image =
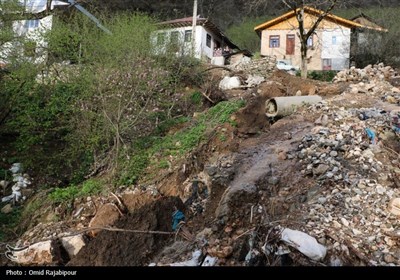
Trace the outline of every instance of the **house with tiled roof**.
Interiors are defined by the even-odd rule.
[[[370,30],[383,31],[381,27],[377,25],[367,24],[364,19],[360,21],[347,19],[328,13],[319,24],[315,31],[309,38],[307,44],[307,70],[341,70],[349,67],[353,48],[351,43],[358,43],[352,36],[356,31],[366,29]],[[292,10],[278,17],[257,26],[254,29],[261,38],[261,55],[275,56],[280,60],[286,60],[291,64],[297,66],[301,66],[300,40],[298,36],[299,25],[297,20],[295,11]],[[304,26],[305,30],[309,30],[324,12],[320,10],[309,7],[304,7]]]
[[[198,17],[196,19],[196,23],[195,32],[193,32],[193,17],[186,17],[162,22],[157,25],[161,28],[153,34],[153,41],[158,54],[169,52],[179,55],[192,55],[199,59],[212,61],[214,57],[220,57],[236,49],[239,49],[213,22],[206,18]],[[194,33],[195,35],[194,41],[191,40]]]

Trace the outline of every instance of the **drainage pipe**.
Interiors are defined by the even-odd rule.
[[[298,107],[307,104],[314,104],[323,101],[321,97],[317,95],[313,95],[311,96],[298,96],[278,97],[272,98],[266,101],[265,105],[266,113],[266,117],[282,117],[287,116],[295,112]]]

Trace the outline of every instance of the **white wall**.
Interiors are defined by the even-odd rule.
[[[19,2],[23,5],[24,5],[26,11],[32,13],[37,13],[43,11],[47,8],[47,0],[19,0]],[[52,1],[51,2],[51,7],[49,8],[53,9],[55,5],[70,5],[67,3],[55,0],[54,0]]]
[[[51,15],[38,20],[39,22],[37,27],[33,28],[27,28],[26,25],[27,20],[22,20],[13,22],[13,29],[17,38],[36,42],[36,51],[35,49],[36,56],[32,58],[28,57],[24,57],[24,50],[23,45],[16,43],[20,41],[19,39],[14,42],[9,42],[3,45],[0,51],[0,63],[7,63],[7,57],[16,55],[21,58],[30,60],[35,63],[41,63],[45,61],[47,57],[47,43],[44,38],[44,34],[52,29],[53,16]],[[30,13],[35,13],[43,11],[47,8],[47,0],[18,0],[24,6],[26,11]],[[54,0],[51,4],[51,9],[53,9],[55,5],[69,5],[66,3]]]
[[[321,65],[323,59],[332,59],[332,70],[340,70],[349,68],[350,48],[350,37],[351,29],[342,27],[337,29],[325,29],[322,33],[322,44],[321,61]]]
[[[44,37],[46,32],[50,31],[52,27],[53,16],[51,15],[38,20],[38,27],[32,28],[27,28],[26,26],[27,20],[15,21],[13,24],[13,28],[16,35],[19,36],[24,37],[24,39],[28,41],[32,41],[36,42],[36,51],[35,49],[36,56],[32,62],[39,63],[44,62],[47,57],[47,47],[48,43],[46,42]],[[23,47],[20,51],[20,54],[23,55]]]
[[[191,49],[191,42],[184,42],[184,35],[186,30],[192,30],[192,26],[184,27],[159,30],[153,33],[151,37],[151,40],[154,47],[154,54],[161,54],[166,52],[166,48],[171,39],[171,33],[175,31],[179,32],[180,49],[177,55],[190,55]],[[213,57],[213,53],[215,46],[215,36],[211,32],[207,32],[203,26],[196,26],[195,39],[195,45],[194,56],[199,59],[207,58],[210,59]],[[165,45],[157,45],[157,37],[159,33],[165,33]],[[207,34],[211,34],[211,47],[207,47],[206,43],[207,41]]]

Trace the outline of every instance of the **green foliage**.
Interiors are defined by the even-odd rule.
[[[137,150],[134,156],[132,156],[130,160],[126,161],[123,169],[122,170],[118,180],[119,184],[125,184],[130,185],[136,183],[137,181],[143,173],[143,172],[150,162],[149,155],[146,148],[144,147],[143,146],[143,150]]]
[[[24,73],[21,74],[17,72],[10,80],[6,80],[3,90],[6,94],[10,94],[12,98],[11,116],[6,123],[6,129],[11,133],[18,135],[17,140],[13,143],[15,148],[18,152],[18,157],[29,168],[37,167],[38,175],[53,176],[57,176],[65,173],[66,164],[72,164],[76,158],[68,157],[68,148],[65,137],[72,133],[71,119],[76,109],[75,104],[75,100],[80,90],[76,84],[63,83],[59,83],[52,85],[36,84],[32,79],[28,79]],[[19,83],[19,79],[27,79]],[[54,156],[56,152],[58,156]]]
[[[0,1],[0,11],[1,9],[0,18],[1,25],[0,32],[0,46],[1,46],[5,43],[16,39],[16,35],[13,31],[12,27],[13,17],[16,13],[21,12],[22,12],[22,8],[19,4],[18,0],[7,0],[5,1]]]
[[[102,168],[111,170],[124,182],[132,183],[136,181],[158,153],[162,156],[181,155],[192,149],[201,142],[206,131],[219,123],[229,121],[230,105],[225,108],[220,103],[211,110],[208,116],[199,118],[197,122],[183,131],[162,138],[170,127],[188,121],[186,117],[179,117],[185,109],[185,105],[201,106],[202,96],[200,92],[195,92],[187,98],[178,99],[174,94],[185,85],[200,86],[203,82],[205,74],[199,61],[187,57],[165,56],[155,57],[152,51],[150,35],[156,28],[153,18],[137,13],[124,14],[108,17],[96,15],[105,26],[112,31],[112,36],[103,32],[84,16],[78,13],[66,22],[57,21],[52,31],[48,33],[50,62],[69,60],[72,64],[58,64],[49,66],[47,78],[39,80],[36,76],[43,68],[26,62],[13,64],[10,68],[10,74],[0,80],[1,86],[0,91],[7,107],[11,112],[4,125],[0,125],[0,132],[5,131],[13,133],[17,138],[14,146],[18,152],[17,157],[29,169],[35,167],[34,173],[38,176],[60,180],[69,187],[56,190],[51,196],[54,201],[69,200],[84,193],[79,186],[95,161]],[[164,168],[166,162],[161,162],[159,167]]]
[[[87,196],[97,194],[101,192],[104,184],[100,181],[93,179],[91,179],[84,182],[79,186],[75,185],[71,185],[65,188],[57,188],[49,194],[49,199],[55,203],[61,203],[74,200],[75,198]]]
[[[15,235],[10,235],[10,233],[14,233],[12,229],[16,227],[18,224],[20,220],[21,216],[21,210],[20,208],[16,208],[14,207],[11,213],[6,214],[1,212],[0,213],[0,242],[9,240],[15,237],[13,236]],[[0,208],[4,207],[7,204],[3,203],[0,203]]]
[[[246,49],[251,52],[255,52],[260,51],[260,38],[254,30],[256,26],[268,20],[268,18],[264,17],[253,18],[247,17],[242,20],[241,24],[236,24],[229,27],[226,32],[229,38],[242,49]]]
[[[169,166],[167,157],[172,156],[177,157],[181,157],[198,146],[205,137],[208,130],[212,130],[219,125],[230,121],[230,116],[240,108],[244,106],[244,101],[224,101],[219,103],[201,115],[198,119],[193,121],[192,124],[185,129],[180,130],[173,134],[169,134],[163,137],[162,135],[156,135],[142,139],[138,139],[135,146],[135,156],[131,158],[124,168],[119,181],[120,184],[133,184],[141,177],[145,175],[144,171],[149,164],[156,163],[157,168],[168,168]]]
[[[234,101],[224,101],[219,103],[213,107],[209,109],[206,114],[203,114],[200,119],[204,122],[208,122],[215,125],[224,123],[229,121],[230,118],[232,114],[245,105],[245,101],[243,100],[238,100]]]
[[[333,80],[337,73],[337,71],[331,70],[329,71],[312,71],[308,73],[308,78],[316,80],[325,81],[329,82]]]
[[[202,92],[196,91],[194,92],[190,95],[190,100],[193,104],[198,105],[200,105],[202,103],[202,99],[203,97],[201,93]]]
[[[7,169],[3,169],[5,168],[0,167],[0,180],[10,180],[12,177],[12,173]]]
[[[169,165],[168,160],[164,159],[163,158],[160,162],[159,160],[158,167],[160,169],[168,169],[169,167]]]
[[[188,117],[180,116],[181,117],[173,118],[167,118],[158,124],[155,130],[155,134],[158,135],[164,135],[167,131],[168,133],[169,129],[180,124],[181,124],[185,123],[189,121],[189,119]]]

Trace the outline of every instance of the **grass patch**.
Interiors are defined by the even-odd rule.
[[[194,92],[190,95],[190,100],[193,104],[197,105],[201,105],[202,103],[202,99],[203,97],[201,93],[202,92],[196,91]]]
[[[154,164],[157,170],[169,168],[168,160],[165,158],[169,156],[181,157],[195,148],[206,138],[207,132],[224,123],[228,122],[235,125],[230,119],[231,115],[246,104],[243,100],[235,101],[224,101],[219,103],[202,114],[196,119],[192,120],[191,125],[173,134],[164,136],[157,134],[144,138],[138,140],[135,144],[135,155],[125,164],[125,168],[121,173],[119,183],[125,185],[135,184],[139,178],[144,175],[143,172],[149,164]],[[182,118],[174,124],[178,124],[184,120],[188,121],[188,118]]]
[[[57,203],[61,203],[74,200],[76,198],[81,197],[98,194],[103,190],[103,184],[100,180],[91,179],[84,182],[80,185],[71,185],[65,188],[57,188],[49,194],[49,198],[52,202]]]

